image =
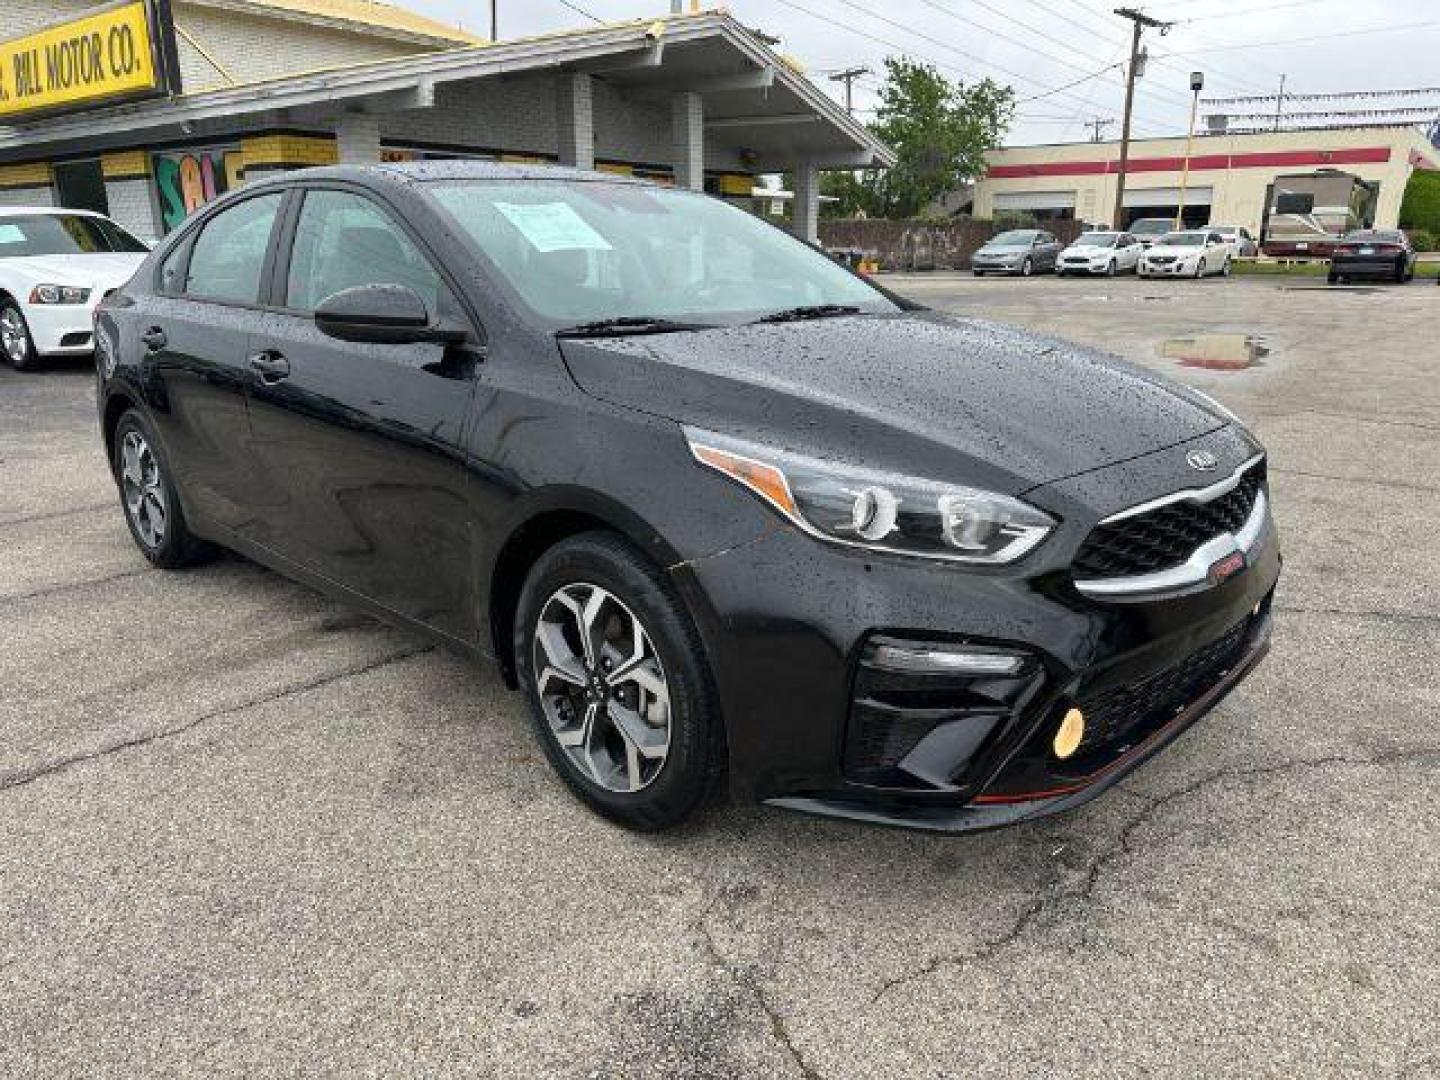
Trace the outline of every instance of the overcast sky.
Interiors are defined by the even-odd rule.
[[[884,57],[901,53],[934,64],[947,75],[968,81],[988,75],[1013,86],[1020,103],[1008,144],[1072,141],[1089,137],[1086,119],[1118,119],[1124,102],[1120,61],[1128,55],[1130,23],[1115,16],[1104,0],[731,0],[727,7],[741,22],[782,38],[780,50],[802,61],[812,78],[839,99],[844,91],[825,76],[838,68],[862,64],[879,73]],[[1206,71],[1205,97],[1276,92],[1283,72],[1287,91],[1308,92],[1440,86],[1440,5],[1434,0],[1158,0],[1138,6],[1155,17],[1176,20],[1168,35],[1146,32],[1152,61],[1136,92],[1136,136],[1184,134],[1188,119],[1190,70]],[[502,39],[591,24],[583,11],[605,22],[667,13],[667,0],[498,0]],[[489,0],[391,0],[483,35],[489,30]],[[855,86],[856,110],[868,119],[879,81],[869,76]],[[1111,64],[1117,65],[1101,76],[1078,82]],[[1413,103],[1440,103],[1440,93]],[[1118,136],[1118,122],[1105,129],[1108,137]]]

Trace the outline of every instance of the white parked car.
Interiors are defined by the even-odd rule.
[[[146,255],[146,245],[107,217],[92,212],[45,207],[0,207],[0,356],[21,371],[33,367],[41,356],[83,355],[93,351],[93,310],[106,293],[127,282]]]
[[[1236,257],[1249,257],[1258,255],[1258,243],[1245,227],[1229,225],[1211,225],[1209,229],[1222,235],[1231,246],[1232,255]]]
[[[1173,232],[1163,236],[1145,251],[1139,263],[1138,272],[1140,277],[1172,277],[1177,276],[1197,278],[1211,274],[1229,275],[1231,268],[1231,247],[1220,233],[1206,229]]]
[[[1062,251],[1057,264],[1057,273],[1063,276],[1070,273],[1114,275],[1136,269],[1144,247],[1137,238],[1128,233],[1111,231],[1091,231],[1083,233],[1070,245]]]

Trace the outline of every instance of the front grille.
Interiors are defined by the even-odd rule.
[[[1072,566],[1077,579],[1099,579],[1152,573],[1182,564],[1201,545],[1219,535],[1238,531],[1249,517],[1266,477],[1263,460],[1248,470],[1233,490],[1209,502],[1179,501],[1108,524],[1097,525],[1083,544]]]
[[[1081,743],[1081,751],[1122,742],[1131,732],[1142,737],[1167,722],[1218,682],[1241,656],[1250,624],[1249,617],[1234,626],[1217,640],[1193,653],[1177,664],[1136,683],[1120,686],[1087,698],[1082,689],[1076,703],[1085,715],[1085,735]]]

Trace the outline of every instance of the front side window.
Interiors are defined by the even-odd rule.
[[[0,258],[25,256],[94,254],[121,251],[143,252],[147,249],[142,243],[113,223],[105,219],[75,214],[22,214],[18,215],[0,215]]]
[[[276,193],[247,199],[222,211],[204,224],[192,247],[184,292],[190,297],[248,304],[259,303],[262,273],[273,226],[281,204],[282,194]]]
[[[367,198],[345,191],[319,189],[306,192],[295,234],[286,289],[286,307],[311,312],[326,298],[345,289],[368,285],[404,285],[419,294],[432,314],[437,311],[442,285],[436,270],[389,214]]]
[[[538,180],[433,181],[428,190],[495,268],[500,278],[540,319],[556,327],[629,316],[730,325],[798,306],[847,305],[868,313],[899,310],[885,296],[819,252],[748,213],[703,194],[617,183]]]

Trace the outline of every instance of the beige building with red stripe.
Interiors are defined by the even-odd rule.
[[[1334,169],[1378,184],[1374,226],[1395,228],[1406,183],[1415,168],[1440,169],[1440,152],[1419,128],[1406,126],[1349,129],[1196,136],[1190,155],[1185,197],[1187,223],[1244,226],[1258,236],[1265,223],[1268,190],[1277,176]],[[976,186],[973,215],[985,219],[1006,211],[1026,211],[1043,218],[1071,218],[1087,222],[1109,222],[1113,214],[1120,145],[1114,141],[1004,148],[987,154],[989,170]],[[1132,140],[1124,200],[1126,224],[1140,217],[1175,216],[1187,151],[1185,137]]]

